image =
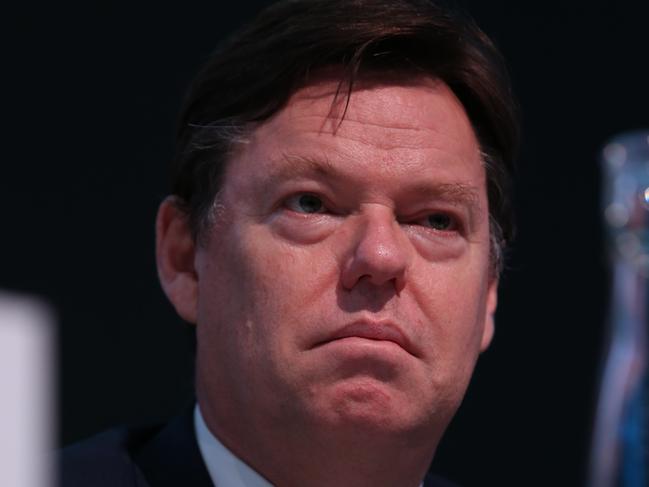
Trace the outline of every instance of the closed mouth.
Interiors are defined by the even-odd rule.
[[[378,341],[387,341],[392,342],[399,346],[407,352],[414,356],[418,356],[408,338],[397,325],[388,321],[375,321],[359,320],[344,326],[333,333],[324,340],[316,344],[316,347],[338,340],[349,338],[360,338]]]

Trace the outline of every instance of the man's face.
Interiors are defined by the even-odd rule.
[[[492,315],[496,305],[496,283],[490,279],[489,224],[485,176],[476,137],[461,104],[445,84],[424,78],[408,83],[368,83],[354,90],[341,123],[345,100],[331,106],[338,83],[324,81],[296,92],[285,108],[255,130],[247,143],[239,145],[230,161],[210,232],[195,254],[199,401],[208,403],[224,437],[243,423],[259,431],[276,427],[384,432],[390,434],[424,434],[438,438],[461,401],[479,352],[488,345],[493,329]]]

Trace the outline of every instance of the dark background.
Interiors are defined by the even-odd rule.
[[[192,399],[192,331],[177,318],[158,287],[153,254],[153,224],[156,207],[167,190],[167,169],[173,146],[175,115],[188,82],[218,41],[267,2],[184,2],[171,5],[90,1],[81,6],[28,3],[3,14],[7,37],[3,62],[5,124],[0,179],[2,234],[0,241],[0,287],[42,296],[56,307],[59,320],[59,439],[63,445],[116,424],[165,419]],[[598,151],[608,138],[621,131],[649,126],[649,2],[599,0],[558,2],[460,1],[497,42],[508,58],[523,117],[524,139],[517,182],[518,239],[511,252],[510,269],[502,282],[495,341],[481,360],[468,395],[440,447],[433,468],[465,486],[502,485],[583,485],[604,335],[608,285],[598,199],[599,184]]]

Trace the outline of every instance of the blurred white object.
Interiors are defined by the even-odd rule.
[[[46,487],[55,485],[52,457],[54,430],[54,382],[55,374],[54,347],[55,343],[54,322],[50,309],[39,301],[14,295],[0,293],[0,487]]]

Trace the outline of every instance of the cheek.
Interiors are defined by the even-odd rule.
[[[245,241],[253,242],[252,247],[247,253],[254,258],[254,268],[260,272],[259,278],[266,278],[266,282],[275,291],[285,294],[287,299],[297,299],[308,300],[316,297],[323,292],[322,283],[331,284],[331,279],[336,277],[339,268],[331,239],[323,238],[319,241],[306,243],[284,238],[278,234],[277,229],[260,225],[251,230],[250,235]],[[331,234],[332,225],[322,225],[328,227],[327,234]],[[280,282],[284,285],[280,289],[274,284]]]
[[[211,272],[212,284],[216,289],[213,294],[217,299],[210,305],[212,314],[227,315],[228,322],[236,322],[245,329],[239,331],[240,339],[247,341],[248,353],[281,354],[287,353],[286,348],[295,347],[309,324],[309,317],[314,306],[319,305],[330,295],[332,304],[335,290],[336,275],[333,257],[318,246],[296,245],[275,237],[262,225],[249,227],[244,231],[234,234],[228,240],[231,244],[223,247],[214,260],[222,263],[220,271]]]
[[[423,310],[427,321],[425,341],[429,344],[434,369],[441,369],[447,374],[454,374],[453,368],[458,367],[468,374],[471,370],[479,352],[485,322],[487,289],[486,272],[476,273],[477,265],[436,265],[431,271],[420,277],[421,285],[415,288],[414,294],[418,307]]]

